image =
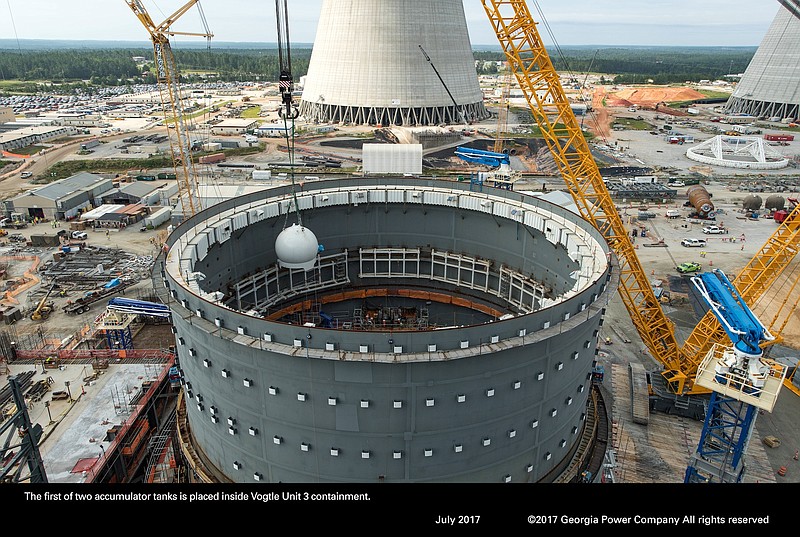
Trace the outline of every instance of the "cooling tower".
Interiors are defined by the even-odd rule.
[[[435,2],[420,0],[324,0],[300,107],[301,112],[308,120],[346,124],[419,125],[454,124],[484,119],[489,116],[484,106],[461,0],[442,0]]]
[[[789,118],[797,119],[800,113],[800,19],[796,16],[796,2],[782,2],[782,4],[766,35],[727,104],[726,112],[730,114],[744,114],[758,117],[782,119]]]

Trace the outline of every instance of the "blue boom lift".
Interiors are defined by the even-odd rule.
[[[711,390],[712,394],[698,447],[685,473],[685,483],[707,482],[720,482],[737,483],[742,481],[746,468],[744,457],[759,409],[772,411],[787,371],[786,367],[764,357],[762,346],[775,339],[745,303],[733,284],[721,270],[714,270],[691,278],[692,282],[717,318],[732,342],[732,346],[714,346],[698,368],[696,383]]]

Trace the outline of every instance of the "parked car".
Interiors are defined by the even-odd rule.
[[[715,225],[707,226],[702,228],[703,234],[727,234],[728,230],[723,227]]]
[[[706,240],[702,239],[689,238],[685,238],[681,241],[681,245],[685,247],[705,247],[707,243],[706,244]]]
[[[23,234],[19,233],[13,233],[8,236],[9,240],[13,242],[26,242],[27,240]]]
[[[80,240],[84,240],[88,239],[88,235],[86,232],[82,231],[74,231],[70,234],[72,239]]]
[[[701,270],[701,264],[694,262],[686,262],[677,266],[676,269],[679,273],[684,274],[697,272]]]

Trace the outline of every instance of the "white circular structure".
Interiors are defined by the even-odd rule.
[[[303,269],[307,271],[313,268],[316,262],[317,255],[319,250],[319,244],[316,236],[312,231],[296,223],[290,227],[283,230],[276,239],[275,244],[275,249],[280,266],[287,268]]]
[[[483,97],[478,80],[463,7],[461,0],[442,0],[435,2],[420,0],[323,0],[314,47],[304,86],[300,110],[307,119],[320,122],[336,122],[345,124],[396,125],[414,126],[461,123],[490,117],[483,104]]]
[[[686,155],[689,159],[707,164],[731,168],[764,170],[773,169],[780,169],[788,166],[789,160],[775,149],[764,143],[763,138],[752,136],[736,136],[718,135],[687,150]]]

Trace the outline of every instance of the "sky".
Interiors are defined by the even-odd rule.
[[[578,45],[706,46],[758,46],[781,5],[775,0],[538,0],[527,3],[536,21],[547,23],[538,26],[546,44],[563,46]],[[0,39],[22,40],[29,39],[148,41],[148,35],[124,0],[7,0],[0,3]],[[202,0],[201,5],[210,29],[214,36],[212,42],[274,42],[278,39],[274,3],[262,0]],[[288,0],[290,38],[293,43],[313,43],[322,0]],[[480,0],[464,0],[464,7],[472,45],[496,45],[497,41]],[[142,0],[145,7],[158,24],[184,4],[185,0]],[[195,6],[175,24],[174,30],[202,33],[203,27]],[[175,36],[172,43],[178,47],[182,41],[195,41],[203,38]]]

